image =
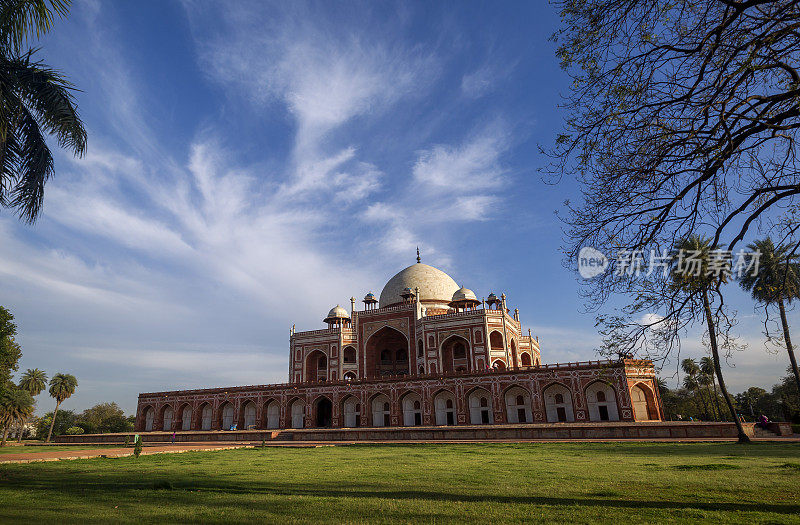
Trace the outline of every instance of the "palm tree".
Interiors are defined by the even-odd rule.
[[[19,387],[29,393],[33,397],[37,396],[47,387],[47,374],[43,371],[35,368],[33,369],[28,369],[22,376],[19,383]],[[20,430],[18,436],[18,442],[21,442],[25,419],[20,424]]]
[[[721,412],[718,401],[718,395],[716,383],[716,374],[714,368],[713,360],[707,356],[703,356],[700,361],[700,370],[704,377],[707,378],[707,382],[712,386],[713,392],[713,407],[716,413],[716,419],[721,418]]]
[[[0,441],[0,446],[5,446],[9,430],[12,424],[28,418],[33,414],[34,408],[34,401],[31,395],[27,391],[17,388],[5,389],[0,394],[0,422],[3,426],[3,430],[2,441]]]
[[[50,381],[50,388],[49,390],[50,396],[56,399],[56,406],[53,415],[46,443],[50,442],[54,425],[59,407],[62,402],[70,397],[75,391],[78,384],[77,380],[73,375],[58,373],[53,376]]]
[[[775,246],[768,236],[766,239],[756,241],[748,245],[750,252],[760,252],[758,271],[749,273],[741,277],[740,284],[744,290],[750,291],[754,300],[767,306],[774,305],[778,306],[782,325],[783,337],[797,386],[800,392],[800,373],[791,342],[785,308],[786,304],[800,297],[800,265],[794,259],[788,246]]]
[[[724,272],[709,272],[712,247],[709,239],[694,234],[676,243],[675,250],[681,253],[692,253],[700,263],[699,272],[689,272],[681,267],[680,258],[674,260],[671,274],[673,285],[678,289],[692,297],[699,297],[704,318],[706,322],[714,368],[720,389],[737,429],[739,443],[749,443],[750,439],[745,433],[725,384],[721,369],[717,336],[717,328],[709,297],[709,291],[726,282],[727,278]]]
[[[700,391],[699,375],[701,372],[699,367],[693,359],[689,358],[686,358],[681,361],[681,368],[684,373],[683,383],[683,387],[693,395],[696,407],[699,413],[707,413],[708,410],[706,402]],[[702,405],[702,406],[698,403],[698,399]]]
[[[54,160],[45,140],[46,135],[53,135],[59,145],[72,151],[74,155],[83,156],[86,146],[86,132],[78,115],[72,92],[74,88],[60,73],[34,58],[34,49],[25,49],[27,42],[51,30],[55,16],[63,17],[68,13],[69,0],[18,0],[0,2],[0,206],[12,208],[28,223],[34,222],[41,211],[45,184],[54,171]]]

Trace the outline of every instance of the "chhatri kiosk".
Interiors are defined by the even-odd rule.
[[[370,292],[364,298],[360,311],[352,297],[349,311],[337,304],[324,319],[327,329],[290,332],[288,383],[281,384],[143,393],[138,396],[136,431],[188,431],[272,429],[442,426],[577,422],[650,421],[663,419],[652,362],[640,360],[600,361],[542,365],[538,338],[522,328],[518,309],[510,311],[504,294],[491,294],[482,302],[472,290],[462,287],[443,271],[422,263],[418,255],[417,262],[394,275],[384,286],[378,299]]]

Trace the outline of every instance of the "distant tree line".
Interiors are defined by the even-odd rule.
[[[53,427],[53,435],[96,433],[111,433],[132,431],[134,427],[135,416],[126,416],[116,402],[98,404],[79,413],[69,410],[62,410],[58,412],[53,424],[53,412],[48,412],[37,421],[35,433],[39,436],[47,434],[51,423]]]
[[[15,384],[13,376],[19,367],[18,363],[23,354],[20,346],[15,340],[17,329],[13,316],[9,310],[0,305],[0,429],[2,436],[0,446],[5,445],[9,434],[13,434],[18,442],[29,433],[29,428],[36,428],[35,437],[49,441],[53,435],[92,433],[123,432],[132,430],[135,416],[126,417],[122,409],[115,402],[98,404],[78,414],[69,410],[59,410],[62,403],[74,394],[78,384],[77,380],[72,374],[58,373],[48,380],[48,375],[43,371],[35,368],[26,370]],[[54,410],[39,418],[33,416],[36,404],[35,398],[46,389],[55,402]]]
[[[708,365],[700,365],[690,358],[682,360],[683,381],[679,387],[671,389],[663,379],[657,380],[666,418],[672,420],[726,421],[729,417],[724,408],[724,400],[716,387],[715,377],[709,373]],[[796,425],[800,425],[800,397],[792,371],[787,369],[787,375],[768,391],[763,388],[754,386],[732,396],[734,406],[737,413],[747,421],[757,421],[762,414],[774,421],[789,421]],[[707,357],[702,360],[711,360]]]

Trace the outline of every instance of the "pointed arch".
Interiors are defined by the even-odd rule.
[[[584,390],[590,421],[619,421],[619,412],[616,392],[612,385],[605,381],[598,379],[589,384]]]
[[[333,404],[330,398],[325,395],[317,396],[312,403],[312,417],[314,422],[314,426],[318,428],[328,428],[332,426]]]
[[[322,351],[317,349],[309,353],[305,361],[305,375],[306,381],[313,382],[322,382],[328,380],[328,373],[329,363],[328,356]]]
[[[184,402],[179,405],[178,409],[175,415],[175,421],[174,426],[176,430],[180,430],[187,431],[192,429],[192,420],[193,412],[191,404],[187,402]]]
[[[562,383],[558,382],[552,382],[542,390],[545,403],[545,409],[548,422],[574,422],[575,420],[571,389]]]
[[[643,382],[638,382],[631,387],[630,392],[631,401],[634,413],[634,417],[636,421],[645,421],[658,419],[658,412],[656,408],[655,399],[653,392],[648,384]]]
[[[458,371],[463,371],[467,372],[472,370],[472,365],[470,361],[471,350],[471,346],[468,340],[462,336],[455,334],[451,334],[442,341],[439,348],[439,352],[442,372],[446,373],[450,373]]]
[[[507,423],[529,423],[533,422],[531,407],[531,398],[529,390],[517,384],[513,384],[505,389],[503,393],[503,398],[505,402]]]
[[[418,426],[422,425],[422,398],[416,391],[407,391],[399,398],[403,413],[403,426]]]
[[[154,430],[155,414],[155,408],[151,405],[147,405],[143,410],[144,427],[144,431],[148,432]]]
[[[228,430],[232,428],[235,422],[235,411],[233,401],[227,400],[219,405],[216,418],[219,428],[223,430]]]
[[[206,401],[201,403],[198,409],[199,428],[202,430],[211,430],[213,425],[213,408],[210,402]]]
[[[244,399],[241,401],[239,413],[237,420],[239,430],[247,430],[255,427],[257,418],[257,405],[254,399]]]
[[[159,411],[159,415],[157,423],[160,424],[160,430],[170,432],[173,430],[173,422],[175,418],[175,412],[172,404],[168,403],[162,406]]]
[[[411,362],[409,358],[410,344],[405,334],[396,328],[389,326],[384,326],[371,335],[365,343],[365,373],[367,377],[378,377],[407,375],[411,374],[409,367]]]
[[[276,429],[280,428],[280,402],[274,398],[268,398],[264,404],[264,413],[262,425],[267,429]]]
[[[382,393],[378,393],[370,398],[370,405],[372,416],[372,425],[376,427],[386,427],[391,426],[391,401],[389,395]]]
[[[289,401],[288,406],[290,418],[290,428],[298,429],[305,428],[305,412],[306,408],[304,400],[298,397],[294,397]]]
[[[342,401],[341,411],[343,415],[343,426],[347,428],[356,428],[362,426],[362,406],[360,400],[357,396],[351,394],[346,396]]]
[[[436,425],[445,426],[452,426],[457,424],[456,411],[457,402],[456,397],[452,392],[446,389],[440,389],[433,397],[435,420]]]
[[[494,423],[494,416],[492,404],[492,397],[489,391],[482,387],[476,387],[467,392],[467,401],[470,413],[470,424],[476,425],[483,424],[490,424]]]
[[[346,345],[342,351],[343,363],[348,364],[356,364],[358,360],[357,356],[357,352],[354,346],[350,345]]]
[[[490,332],[489,336],[490,350],[495,351],[505,352],[505,347],[503,335],[500,331],[495,329]]]

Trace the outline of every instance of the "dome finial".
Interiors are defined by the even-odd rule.
[[[420,253],[418,245],[416,249],[417,255],[417,263],[421,263],[421,260]]]

